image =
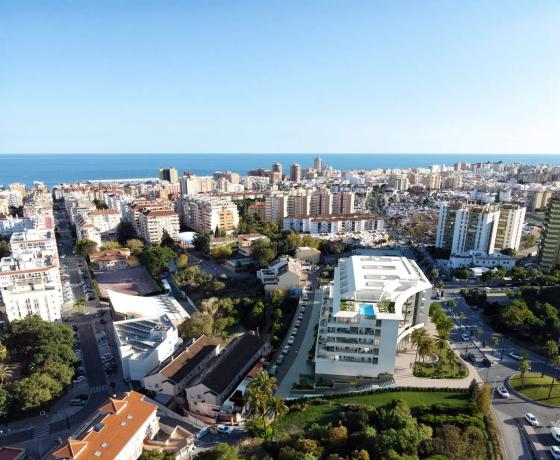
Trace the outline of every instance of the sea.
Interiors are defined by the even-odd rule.
[[[157,177],[159,168],[175,167],[181,175],[184,171],[197,175],[210,175],[216,170],[237,172],[243,175],[249,170],[259,168],[270,168],[274,162],[282,163],[284,173],[289,173],[289,164],[298,163],[304,168],[312,167],[314,158],[320,156],[324,163],[340,170],[392,168],[427,167],[434,164],[443,165],[452,165],[457,162],[469,162],[502,161],[506,163],[521,162],[525,164],[560,164],[560,155],[524,154],[356,154],[350,153],[328,154],[243,154],[198,154],[194,153],[178,154],[155,153],[151,154],[53,154],[0,154],[0,185],[20,182],[30,186],[34,181],[41,181],[50,187],[63,183],[100,179],[151,178]]]

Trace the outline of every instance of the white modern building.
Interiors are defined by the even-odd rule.
[[[428,315],[432,286],[415,262],[399,255],[380,255],[386,253],[373,251],[368,255],[359,255],[341,259],[335,270],[334,279],[329,287],[321,308],[315,356],[315,371],[317,377],[323,376],[340,378],[377,377],[381,374],[393,374],[397,349],[409,341],[410,332],[422,326]]]
[[[48,254],[53,256],[58,257],[58,251],[54,231],[48,230],[25,229],[25,230],[21,232],[13,233],[10,239],[10,249],[12,257],[16,257],[30,255],[35,258]]]
[[[152,373],[178,349],[182,343],[177,330],[167,315],[150,317],[113,322],[114,334],[123,371],[123,378],[141,382],[145,376]]]
[[[520,245],[526,213],[526,208],[518,205],[510,204],[505,204],[500,207],[500,216],[497,225],[497,229],[494,248],[496,250],[511,248],[511,249],[518,250]]]
[[[304,232],[314,234],[330,234],[351,232],[374,231],[382,232],[384,228],[384,222],[382,218],[373,214],[347,214],[343,215],[317,216],[289,217],[283,218],[283,230],[293,230],[299,232]]]

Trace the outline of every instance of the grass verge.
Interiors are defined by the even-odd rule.
[[[551,405],[560,406],[560,384],[557,380],[552,386],[552,391],[549,390],[552,382],[552,377],[548,376],[541,377],[541,373],[526,373],[525,377],[522,381],[520,374],[516,374],[509,379],[510,386],[529,399]],[[550,399],[548,396],[550,391]]]

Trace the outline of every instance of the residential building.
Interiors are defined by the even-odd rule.
[[[316,157],[314,160],[314,169],[319,172],[323,171],[322,170],[322,160],[320,157]]]
[[[89,460],[97,458],[111,460],[135,460],[139,458],[143,450],[145,441],[153,439],[159,431],[159,419],[157,415],[157,405],[148,402],[142,394],[132,391],[121,398],[114,397],[110,398],[107,403],[98,408],[86,423],[80,424],[78,430],[51,454],[47,460]]]
[[[131,252],[128,248],[117,248],[101,251],[97,251],[90,254],[90,260],[97,270],[104,271],[117,270],[127,268]]]
[[[540,209],[545,209],[548,205],[552,196],[552,191],[542,188],[534,188],[527,191],[526,205],[529,212],[533,212]]]
[[[302,260],[311,264],[318,264],[321,256],[321,251],[315,248],[307,246],[301,246],[296,249],[295,258],[299,260]]]
[[[236,229],[239,223],[239,215],[237,207],[233,201],[227,197],[205,196],[185,196],[181,198],[182,206],[183,223],[194,230],[213,233],[218,227],[222,232],[231,233]]]
[[[97,210],[91,211],[86,214],[81,213],[75,217],[76,232],[78,239],[89,239],[101,245],[102,242],[116,239],[117,229],[121,221],[121,215],[119,211],[115,209],[107,209],[105,210]]]
[[[402,256],[388,256],[374,251],[369,255],[359,255],[341,259],[335,269],[334,279],[328,289],[321,309],[315,356],[315,372],[318,377],[324,376],[353,379],[357,377],[377,377],[381,374],[393,374],[397,349],[408,343],[411,332],[423,326],[428,314],[431,295],[431,285],[415,262]]]
[[[526,208],[515,204],[504,204],[500,206],[500,212],[494,245],[494,250],[499,250],[509,248],[516,250],[519,249],[525,218]]]
[[[300,182],[302,177],[302,172],[301,167],[299,164],[295,163],[290,166],[290,180],[293,182]]]
[[[168,200],[162,199],[138,199],[131,202],[127,203],[123,221],[124,220],[131,223],[136,233],[140,234],[140,216],[144,210],[148,209],[155,210],[173,210],[172,204]]]
[[[246,333],[232,340],[228,345],[209,365],[204,373],[193,384],[186,388],[187,410],[192,414],[215,420],[219,418],[220,414],[227,410],[225,404],[232,393],[258,360],[265,356],[265,344],[261,338],[251,333]]]
[[[5,257],[0,260],[0,290],[2,301],[1,306],[7,321],[19,320],[31,315],[38,315],[46,321],[59,321],[61,317],[63,298],[58,262],[56,255],[46,255],[29,253],[12,257]]]
[[[269,267],[258,270],[256,276],[262,283],[266,292],[269,293],[276,290],[285,291],[293,289],[301,289],[305,284],[308,278],[308,273],[309,265],[305,264],[301,261],[296,260],[288,256],[284,256],[271,263]]]
[[[162,394],[174,397],[183,396],[185,388],[197,378],[206,370],[210,362],[220,352],[220,341],[203,336],[197,339],[193,340],[186,348],[177,355],[171,357],[170,361],[163,364],[161,368],[143,379],[143,387],[147,390],[152,391],[157,394]]]
[[[35,228],[32,220],[28,218],[13,217],[9,215],[4,217],[0,217],[0,236],[6,237],[16,232],[21,232],[30,229]]]
[[[329,234],[349,232],[376,231],[380,232],[384,230],[384,222],[382,218],[373,214],[351,214],[349,215],[313,216],[291,217],[287,217],[283,219],[283,229],[314,234]]]
[[[248,207],[248,214],[252,216],[257,215],[258,215],[262,222],[266,220],[266,205],[265,201],[254,201],[256,202],[250,204]]]
[[[311,195],[308,191],[298,191],[295,193],[290,193],[287,197],[287,215],[289,216],[298,217],[302,216],[309,215],[310,211]]]
[[[265,221],[279,221],[288,215],[287,212],[287,205],[288,203],[287,196],[282,193],[275,193],[271,194],[267,194],[265,197]]]
[[[139,235],[149,244],[160,244],[165,231],[171,238],[175,238],[178,234],[180,229],[179,217],[177,213],[171,210],[159,210],[146,208],[142,210],[139,216]]]
[[[499,207],[493,205],[477,206],[461,204],[462,205],[444,206],[441,207],[439,216],[436,239],[436,247],[448,249],[454,254],[464,253],[470,251],[484,252],[489,254],[493,252],[498,227],[497,223],[500,216],[500,211]]]
[[[173,184],[178,182],[178,174],[177,169],[173,168],[160,168],[159,171],[159,179],[163,181],[166,181]]]
[[[494,268],[501,267],[510,270],[515,266],[515,260],[513,257],[507,256],[499,252],[495,252],[491,254],[482,253],[480,252],[471,251],[468,253],[451,255],[448,266],[453,269],[460,268],[482,267],[487,268]]]
[[[10,212],[10,196],[9,192],[4,191],[0,191],[0,216],[8,216]]]
[[[179,178],[180,190],[181,195],[196,195],[200,193],[209,193],[213,191],[215,187],[214,179],[210,176],[196,176],[187,174]]]
[[[276,178],[277,176],[277,180],[282,180],[283,176],[282,171],[282,165],[279,163],[274,163],[272,166],[272,170],[275,175]]]
[[[218,181],[224,179],[230,183],[236,185],[240,183],[240,175],[237,173],[230,171],[216,171],[213,173],[213,177],[214,181]]]
[[[560,265],[560,200],[556,199],[552,199],[549,204],[546,211],[544,227],[539,246],[538,260],[540,265],[544,270],[549,271],[559,265]]]
[[[10,239],[10,250],[12,257],[17,257],[29,255],[33,258],[38,258],[44,255],[50,255],[58,259],[58,251],[54,231],[52,230],[47,230],[25,229],[25,231],[13,233]]]
[[[114,334],[119,356],[122,365],[123,379],[142,382],[145,376],[157,370],[178,348],[182,342],[177,330],[167,315],[148,317],[113,322]]]

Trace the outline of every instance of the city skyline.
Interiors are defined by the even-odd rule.
[[[552,2],[535,3],[477,2],[459,5],[431,2],[415,3],[354,3],[351,7],[321,2],[268,4],[253,2],[203,4],[175,2],[111,2],[82,3],[4,2],[0,2],[0,56],[7,70],[1,75],[0,153],[151,152],[355,153],[559,153],[560,147],[556,134],[560,125],[560,90],[556,84],[560,71],[558,60],[560,6]]]

